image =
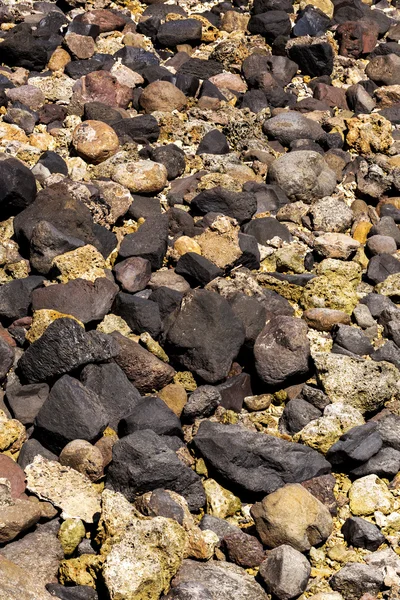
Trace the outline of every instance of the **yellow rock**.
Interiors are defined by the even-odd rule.
[[[181,416],[184,407],[187,402],[187,394],[182,384],[171,383],[158,392],[157,394],[174,413],[179,417]]]
[[[189,252],[193,252],[198,254],[202,253],[200,245],[192,238],[187,236],[181,236],[175,241],[174,246],[174,250],[181,256]]]
[[[221,25],[220,29],[229,33],[232,33],[236,31],[246,31],[249,20],[249,16],[242,14],[232,10],[228,10],[223,16],[221,21]]]
[[[55,310],[45,309],[39,309],[41,310],[34,311],[32,323],[27,333],[26,338],[31,344],[41,337],[46,330],[49,325],[57,319],[67,317],[75,320],[83,327],[84,327],[83,323],[82,323],[72,315],[61,313]]]
[[[356,516],[362,516],[371,514],[377,511],[387,514],[391,513],[394,499],[384,481],[373,474],[355,480],[349,491],[350,507],[351,513]]]
[[[238,228],[231,227],[231,230],[224,233],[216,231],[207,230],[196,238],[201,250],[202,255],[217,266],[223,269],[227,266],[232,264],[241,256],[242,252],[239,246],[238,235]]]
[[[25,143],[29,143],[29,140],[23,130],[16,125],[12,124],[8,124],[4,122],[0,122],[0,142],[7,141],[17,141]]]
[[[145,345],[146,349],[158,358],[164,362],[169,362],[169,358],[159,343],[152,338],[148,332],[145,332],[140,335],[140,341]]]
[[[11,455],[16,453],[21,449],[22,445],[26,439],[26,431],[24,426],[18,421],[14,419],[9,419],[5,413],[0,409],[0,452],[6,452]]]
[[[101,332],[106,334],[110,334],[116,331],[127,337],[132,336],[132,331],[126,322],[123,318],[117,315],[109,314],[104,317],[103,321],[97,326],[97,330]]]
[[[63,284],[76,278],[80,278],[94,282],[99,277],[105,277],[105,260],[98,250],[93,245],[87,245],[58,256],[53,260],[52,265],[58,269],[60,273],[58,278]]]
[[[61,561],[59,571],[59,580],[61,584],[85,585],[94,588],[96,587],[96,580],[102,561],[102,556],[91,554],[84,554],[79,557]]]
[[[54,71],[63,71],[66,65],[71,61],[71,57],[68,52],[59,47],[53,52],[49,61],[48,66],[49,70]]]
[[[311,5],[319,9],[331,18],[333,17],[334,7],[333,3],[329,0],[301,0],[300,5],[300,9],[304,9],[307,5]]]
[[[372,227],[372,223],[365,221],[360,221],[356,226],[354,230],[352,235],[353,239],[354,239],[362,244],[366,244],[367,238],[369,232]]]
[[[190,371],[184,371],[176,373],[173,379],[174,383],[182,384],[185,390],[189,392],[193,392],[197,387],[195,379]]]
[[[62,546],[65,556],[71,555],[75,550],[84,537],[86,532],[85,527],[83,523],[80,519],[70,519],[65,520],[61,525],[57,536]]]
[[[241,509],[241,500],[233,494],[233,493],[219,485],[214,479],[208,479],[203,482],[203,484],[206,496],[207,508],[207,513],[215,517],[222,518],[232,516]]]
[[[393,142],[392,135],[392,126],[390,122],[380,115],[373,113],[371,114],[361,114],[357,117],[346,119],[347,128],[348,130],[346,138],[347,143],[350,148],[361,154],[367,155],[373,152],[385,152],[389,149]]]

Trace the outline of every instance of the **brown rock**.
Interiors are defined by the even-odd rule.
[[[7,600],[54,600],[54,597],[45,590],[40,582],[36,581],[34,576],[32,570],[26,570],[22,568],[0,555],[0,598]]]
[[[27,106],[33,110],[36,110],[45,104],[45,96],[43,92],[38,88],[32,85],[23,85],[23,86],[7,89],[6,95],[13,103],[18,101]]]
[[[379,33],[377,25],[370,21],[366,23],[359,21],[349,21],[339,25],[336,31],[336,33],[339,43],[339,54],[347,57],[358,58],[363,55],[370,53],[375,48]]]
[[[326,233],[315,238],[314,247],[321,254],[325,257],[329,258],[346,259],[360,247],[360,243],[351,237],[347,235],[339,233]]]
[[[25,491],[26,486],[25,481],[25,475],[23,469],[12,459],[6,455],[0,453],[0,478],[5,478],[10,482],[11,486],[11,497],[15,499],[19,498]]]
[[[318,83],[314,89],[314,98],[323,101],[330,107],[335,107],[343,109],[348,111],[348,108],[345,89],[332,86],[322,83]]]
[[[157,394],[176,415],[180,418],[183,409],[187,402],[187,394],[185,389],[182,384],[176,383],[171,383],[158,392]]]
[[[232,10],[229,10],[222,16],[220,29],[229,33],[232,33],[237,31],[241,31],[246,32],[249,20],[249,16],[237,12]]]
[[[242,93],[247,92],[247,84],[243,80],[238,74],[230,73],[220,73],[208,79],[215,85],[222,90],[224,88]],[[237,12],[233,14],[238,14]]]
[[[104,435],[95,443],[95,447],[99,449],[102,454],[103,460],[103,469],[110,464],[112,460],[112,450],[113,446],[118,439],[117,434],[109,435]]]
[[[119,146],[119,142],[118,137],[114,130],[108,125],[100,121],[87,120],[77,126],[74,131],[72,141],[74,148],[81,157],[88,162],[98,164],[115,154]]]
[[[117,12],[105,9],[88,10],[79,17],[79,21],[83,23],[98,25],[100,29],[100,33],[110,32],[111,31],[122,30],[126,24],[126,20],[122,14],[118,14]]]
[[[230,562],[236,563],[238,565],[245,568],[258,567],[265,559],[265,553],[262,545],[255,537],[242,532],[234,532],[225,536],[223,539],[222,545],[225,550]]]
[[[259,536],[264,545],[270,548],[276,547],[282,544],[289,544],[301,552],[306,552],[312,547],[326,540],[332,531],[333,521],[328,509],[315,497],[300,484],[288,484],[263,498],[262,502],[255,503],[251,510],[251,514],[254,519]]]
[[[113,180],[129,189],[133,193],[142,194],[157,193],[164,189],[167,184],[167,169],[163,164],[157,163],[150,160],[138,160],[140,161],[123,163],[117,165],[112,175]]]
[[[48,66],[49,70],[54,71],[63,71],[66,65],[71,61],[71,57],[69,53],[65,50],[58,46],[51,56],[47,66]]]
[[[147,285],[151,276],[151,263],[147,260],[140,257],[130,257],[115,265],[114,272],[116,279],[121,285],[123,290],[132,293],[143,290]]]
[[[92,481],[96,481],[103,476],[103,463],[104,465],[103,454],[99,448],[84,440],[77,439],[68,443],[63,449],[59,457],[59,461],[61,465],[70,467],[81,473],[87,477]]]
[[[159,390],[171,382],[175,374],[175,370],[171,366],[160,360],[134,341],[114,331],[112,335],[119,344],[119,354],[115,357],[115,361],[123,370],[127,376],[141,393],[151,392]]]
[[[337,505],[335,496],[333,491],[336,483],[335,477],[331,474],[326,474],[303,482],[300,484],[304,487],[323,504],[329,509],[330,512],[334,517],[337,513]]]
[[[76,83],[74,87],[74,91],[79,97],[79,101],[83,103],[97,101],[113,107],[127,108],[132,98],[132,90],[127,86],[119,83],[117,79],[107,71],[97,71],[88,74]]]
[[[186,97],[183,92],[171,83],[167,81],[163,81],[159,80],[149,84],[144,90],[140,97],[139,101],[141,106],[145,111],[147,113],[158,111],[170,112],[174,110],[182,110],[186,105]]]
[[[303,314],[303,318],[310,327],[319,331],[331,331],[334,325],[339,323],[350,325],[350,316],[343,311],[326,308],[315,308],[306,310]]]
[[[5,543],[11,541],[22,532],[28,529],[37,523],[41,516],[41,510],[39,504],[31,502],[27,500],[17,499],[12,504],[0,506],[0,543]]]
[[[68,33],[64,38],[64,42],[66,46],[69,51],[75,58],[80,59],[88,59],[92,57],[95,52],[95,42],[91,36],[87,36],[81,35],[74,33]]]

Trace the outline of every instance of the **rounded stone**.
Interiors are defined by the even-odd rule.
[[[114,267],[114,271],[116,279],[121,285],[123,290],[132,293],[140,291],[144,289],[149,281],[151,276],[151,263],[146,259],[139,257],[131,257],[119,263]]]
[[[92,481],[95,481],[102,477],[103,473],[103,467],[104,461],[102,453],[99,448],[84,440],[77,439],[72,441],[65,446],[60,454],[59,461],[61,465],[68,466],[85,475]]]
[[[112,178],[115,181],[126,187],[133,193],[141,194],[142,193],[157,193],[164,189],[167,184],[167,170],[164,165],[148,160],[142,160],[135,162],[130,162],[118,165],[114,171]]]
[[[108,125],[100,121],[88,120],[78,125],[74,130],[72,142],[77,153],[85,160],[90,163],[99,164],[113,155],[117,152],[119,145],[118,137],[114,130]]]
[[[186,98],[183,92],[171,83],[166,81],[159,80],[149,84],[142,93],[139,101],[142,108],[148,113],[156,111],[170,112],[174,110],[182,110],[186,105]]]

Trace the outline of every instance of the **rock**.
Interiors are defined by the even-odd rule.
[[[302,200],[306,202],[332,194],[336,186],[336,176],[326,163],[319,153],[312,151],[293,151],[273,161],[269,170],[268,177],[270,182],[279,185],[291,200]]]
[[[300,552],[288,545],[282,545],[275,548],[269,552],[267,557],[260,566],[260,574],[269,592],[274,594],[280,600],[288,600],[298,596],[305,591],[311,571],[310,565],[308,561]]]
[[[18,499],[12,500],[11,495],[11,491],[9,490],[7,499],[3,500],[0,507],[0,543],[4,544],[11,541],[23,532],[29,529],[37,523],[41,516],[41,510],[39,506],[24,499]]]
[[[309,214],[311,215],[314,229],[327,232],[336,232],[338,233],[346,231],[351,225],[353,218],[353,214],[350,208],[344,202],[332,197],[327,197],[317,201],[312,206]]]
[[[190,44],[194,46],[199,44],[201,42],[202,32],[202,26],[200,21],[196,19],[184,19],[177,21],[167,21],[160,26],[157,32],[157,40],[162,46],[173,47],[182,44]]]
[[[383,447],[365,463],[351,470],[351,476],[361,477],[372,474],[376,474],[380,477],[390,478],[395,476],[398,472],[400,467],[400,452],[392,448]]]
[[[286,226],[272,217],[264,217],[262,218],[258,218],[251,221],[244,226],[244,233],[248,235],[254,236],[259,244],[264,245],[269,241],[276,237],[278,237],[286,242],[292,242],[292,237]]]
[[[319,331],[331,331],[334,326],[341,323],[345,325],[350,325],[350,316],[342,311],[325,308],[315,308],[304,311],[303,315],[302,317],[309,326]]]
[[[327,459],[334,465],[339,465],[345,468],[355,464],[365,463],[382,448],[382,439],[377,430],[377,423],[370,422],[363,425],[352,428],[341,437],[339,441],[332,446],[327,453]]]
[[[309,139],[315,141],[322,141],[326,135],[321,126],[316,122],[304,116],[300,113],[295,111],[288,111],[280,114],[264,122],[263,127],[264,133],[280,142],[284,146],[289,146],[295,140]]]
[[[331,74],[333,69],[333,59],[334,55],[331,44],[325,42],[316,42],[309,45],[295,43],[288,50],[288,55],[291,60],[298,64],[300,69],[304,75],[308,75],[311,77],[317,77]]]
[[[327,308],[351,314],[358,303],[358,299],[354,284],[348,277],[332,272],[329,276],[325,275],[318,276],[306,283],[301,301],[302,306],[306,309],[323,308]]]
[[[228,375],[232,362],[237,355],[244,341],[244,329],[241,322],[237,319],[227,301],[216,293],[204,290],[198,290],[186,295],[180,307],[166,319],[164,337],[168,355],[175,358],[183,367],[188,368],[208,383],[214,383],[224,378]]]
[[[98,164],[109,158],[117,152],[119,145],[119,141],[117,136],[113,129],[108,125],[99,121],[87,120],[76,127],[73,133],[72,143],[77,153],[85,160],[90,163]]]
[[[356,152],[367,155],[373,152],[380,152],[384,153],[389,149],[393,142],[391,132],[392,128],[390,122],[381,115],[373,113],[368,115],[362,114],[355,118],[347,119],[348,132],[346,138],[347,145]]]
[[[379,435],[383,441],[384,445],[391,447],[397,450],[400,450],[400,444],[398,440],[398,433],[400,430],[400,419],[398,415],[392,414],[388,414],[378,421],[377,426],[377,431]]]
[[[48,523],[38,525],[34,532],[26,533],[23,538],[16,540],[2,548],[2,556],[27,572],[34,570],[36,584],[42,586],[51,581],[56,581],[59,563],[63,556],[62,549],[56,535],[59,526],[57,520],[53,520]]]
[[[229,487],[242,490],[245,495],[258,498],[265,494],[269,494],[287,483],[300,482],[330,471],[329,463],[318,453],[302,445],[290,443],[272,436],[249,431],[238,425],[224,425],[204,420],[200,425],[197,433],[194,438],[194,446],[207,463],[215,472],[218,479]],[[235,457],[240,457],[240,464]]]
[[[178,261],[175,268],[175,271],[186,278],[195,287],[199,285],[204,286],[214,279],[223,275],[223,271],[214,264],[211,261],[195,252],[188,251],[183,254]],[[183,238],[179,238],[179,242]]]
[[[114,272],[117,280],[121,285],[124,291],[132,293],[140,291],[146,287],[151,277],[151,265],[149,261],[140,257],[131,257],[117,264],[114,268]]]
[[[133,193],[139,194],[158,193],[167,185],[167,168],[162,164],[147,160],[138,160],[140,161],[123,163],[117,165],[112,175],[114,181],[126,187]]]
[[[175,144],[168,144],[168,145],[155,148],[151,153],[151,159],[155,162],[163,164],[166,167],[167,171],[168,180],[173,180],[180,176],[184,173],[186,166],[185,152]]]
[[[31,577],[31,570],[26,570],[20,567],[13,562],[2,556],[0,558],[0,593],[8,600],[31,600],[33,597],[36,600],[52,600],[53,597],[44,589],[43,585],[34,578]]]
[[[161,389],[171,382],[175,374],[174,370],[171,366],[160,360],[134,341],[125,337],[119,333],[116,332],[112,334],[118,345],[119,351],[114,360],[124,372],[128,378],[139,391],[143,393],[150,392]]]
[[[386,54],[388,55],[377,56],[373,57],[369,62],[366,69],[367,76],[379,86],[383,85],[387,86],[392,85],[398,85],[400,78],[400,57],[395,54]]]
[[[49,397],[44,403],[35,420],[35,426],[37,434],[51,450],[56,452],[60,451],[70,442],[77,439],[81,439],[90,442],[96,441],[108,424],[108,417],[97,396],[93,391],[85,387],[77,380],[65,374],[55,384],[52,388]]]
[[[171,83],[167,81],[156,81],[151,83],[145,88],[140,97],[140,104],[147,114],[156,111],[170,112],[176,110],[182,110],[186,105],[186,98],[183,92]]]
[[[221,402],[221,395],[217,388],[210,385],[202,385],[197,388],[190,396],[188,401],[185,405],[183,410],[182,417],[183,421],[191,423],[195,421],[196,418],[206,418],[212,414]]]
[[[2,209],[4,218],[18,213],[34,202],[36,195],[36,187],[35,178],[27,167],[19,160],[15,158],[8,158],[0,161],[0,176],[3,182],[0,197],[0,205]]]
[[[250,568],[259,566],[265,558],[265,555],[262,544],[255,537],[242,532],[228,534],[223,540],[223,546],[230,561],[244,568]]]
[[[250,220],[256,211],[257,207],[257,203],[255,195],[250,192],[236,192],[228,190],[222,187],[217,187],[211,189],[205,190],[193,198],[191,205],[195,209],[201,213],[205,214],[210,212],[221,213],[235,219],[240,223],[242,223]]]
[[[185,407],[187,403],[187,394],[184,386],[178,383],[171,383],[158,392],[158,395],[163,401],[172,411],[180,419],[182,412]]]
[[[57,456],[53,453],[47,449],[37,440],[32,437],[25,441],[19,454],[18,459],[18,463],[23,469],[34,460],[35,455],[40,455],[44,457],[49,460],[57,460]]]
[[[131,600],[138,598],[140,594],[145,594],[150,598],[156,598],[168,590],[170,581],[177,571],[182,563],[186,541],[186,534],[182,527],[173,520],[162,517],[155,517],[149,520],[143,520],[135,519],[120,541],[114,544],[105,561],[103,573],[106,586],[111,596],[115,598],[121,597]]]
[[[119,436],[123,437],[140,430],[151,430],[160,435],[167,435],[183,437],[183,433],[181,427],[179,419],[166,405],[159,397],[146,397],[139,401],[130,414],[125,417],[120,421],[118,429]]]
[[[340,402],[351,405],[363,412],[375,411],[394,394],[396,389],[396,374],[395,367],[386,362],[373,362],[351,357],[326,353],[317,353],[313,357],[317,370],[317,377],[325,392],[332,402]],[[340,379],[336,378],[339,371],[342,375]]]
[[[241,509],[241,503],[239,498],[221,486],[213,479],[206,479],[203,484],[206,495],[207,505],[207,513],[214,517],[222,518],[232,516]]]
[[[31,305],[33,290],[42,285],[44,278],[39,276],[31,276],[13,280],[2,285],[0,289],[0,317],[8,321],[13,321],[28,316],[28,312]]]
[[[351,513],[356,516],[362,516],[371,514],[377,510],[387,514],[391,512],[393,504],[393,498],[386,484],[380,479],[376,475],[372,474],[356,480],[352,485],[349,491],[350,507]]]
[[[61,318],[51,323],[43,335],[29,347],[18,362],[18,367],[27,382],[32,383],[46,380],[56,375],[61,375],[87,363],[105,361],[117,355],[118,347],[112,338],[96,331],[85,333],[84,329],[73,319]]]
[[[69,518],[64,521],[59,528],[58,537],[62,546],[65,556],[72,555],[84,537],[86,532],[85,527],[83,523],[80,519],[73,519]]]
[[[94,392],[106,413],[109,426],[116,430],[121,419],[131,413],[137,404],[141,399],[140,393],[132,384],[122,369],[116,364],[112,362],[98,365],[90,364],[85,367],[81,373],[80,377],[83,384]]]
[[[103,256],[93,245],[86,245],[56,257],[52,260],[52,265],[59,281],[65,283],[73,279],[81,278],[93,282],[98,278],[106,277],[105,268],[106,264]]]
[[[344,523],[341,530],[345,540],[351,546],[365,548],[373,552],[378,549],[380,545],[386,541],[384,537],[376,526],[368,521],[359,517],[349,517]]]
[[[197,510],[205,504],[205,495],[199,476],[182,462],[173,450],[168,447],[166,441],[151,430],[142,430],[131,434],[116,442],[113,448],[113,461],[109,468],[107,485],[117,491],[123,493],[128,500],[132,501],[138,496],[146,492],[162,487],[176,492],[184,496],[191,510]]]
[[[197,155],[206,154],[228,154],[230,150],[228,142],[224,134],[217,129],[213,129],[204,135],[199,145],[196,153]]]
[[[152,268],[156,270],[161,268],[163,260],[167,250],[168,232],[168,219],[165,214],[160,216],[150,217],[146,219],[145,223],[141,225],[135,233],[129,234],[125,237],[120,247],[120,255],[124,258],[138,256],[150,261]]]
[[[346,260],[357,251],[360,246],[358,241],[347,235],[339,233],[326,233],[316,237],[314,245],[315,249],[323,256],[329,258],[333,258]]]
[[[255,581],[254,577],[247,574],[245,570],[238,566],[224,561],[210,561],[203,563],[191,560],[184,560],[180,569],[172,581],[172,592],[184,583],[194,584],[195,583],[205,585],[213,600],[224,600],[228,597],[236,597],[242,600],[266,600],[267,596],[262,587]],[[177,600],[180,600],[178,595]]]
[[[60,454],[59,461],[61,465],[70,467],[81,473],[92,481],[96,481],[103,476],[103,456],[100,450],[85,440],[78,439],[74,439],[65,446],[64,447]]]
[[[278,316],[272,318],[264,328],[255,341],[254,349],[255,365],[259,376],[264,383],[271,386],[281,386],[286,384],[294,378],[306,375],[309,370],[310,348],[307,336],[308,329],[305,323],[301,320],[286,316]]]
[[[32,266],[40,273],[44,275],[48,274],[52,267],[53,261],[56,257],[65,253],[76,249],[85,245],[83,241],[75,237],[62,232],[50,223],[44,220],[40,220],[33,228],[30,243],[30,261]]]
[[[93,38],[89,36],[81,35],[72,32],[66,34],[64,40],[67,47],[70,52],[75,58],[80,59],[87,59],[92,57],[95,52],[95,44]]]
[[[263,36],[268,44],[272,44],[273,42],[279,35],[286,36],[290,33],[291,27],[290,19],[285,11],[281,10],[271,10],[266,13],[256,14],[251,17],[248,26],[248,31],[254,35],[259,34]]]
[[[172,590],[171,590],[167,596],[163,596],[163,600],[213,600],[211,594],[208,590],[203,584],[194,582],[189,582],[185,583],[179,584]]]
[[[287,403],[281,417],[280,424],[285,431],[292,435],[300,431],[310,422],[322,416],[321,411],[313,406],[308,402],[300,398],[295,398]]]
[[[116,297],[113,309],[115,313],[123,318],[133,332],[138,334],[148,332],[153,338],[158,338],[162,328],[161,319],[157,304],[150,300],[134,296],[126,293],[120,292]]]
[[[74,279],[64,284],[54,285],[37,289],[32,293],[32,310],[37,311],[43,309],[49,309],[57,311],[64,314],[71,315],[83,323],[102,320],[111,308],[115,297],[118,291],[118,287],[108,279],[104,277],[99,277],[93,282],[82,279]]]
[[[87,478],[73,469],[61,465],[57,462],[48,460],[40,456],[36,456],[33,462],[26,467],[27,486],[28,490],[36,495],[41,499],[48,501],[62,510],[62,519],[77,518],[91,524],[96,514],[100,512],[100,496]]]
[[[378,593],[383,583],[383,574],[380,570],[371,566],[357,563],[348,564],[343,567],[331,578],[330,583],[332,589],[341,593],[345,600],[358,600],[364,594],[369,593],[374,596]]]
[[[7,479],[10,485],[10,494],[12,499],[17,499],[24,493],[25,489],[25,476],[23,471],[20,466],[16,464],[14,460],[5,454],[0,454],[0,479]]]
[[[368,355],[372,353],[374,349],[367,336],[361,331],[349,325],[340,324],[335,326],[333,334],[334,344],[331,351],[335,353],[354,355]]]

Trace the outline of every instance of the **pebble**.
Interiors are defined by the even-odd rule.
[[[97,164],[109,158],[118,151],[119,141],[117,136],[113,129],[108,125],[99,121],[88,120],[77,126],[73,133],[72,143],[77,153],[88,162]]]

